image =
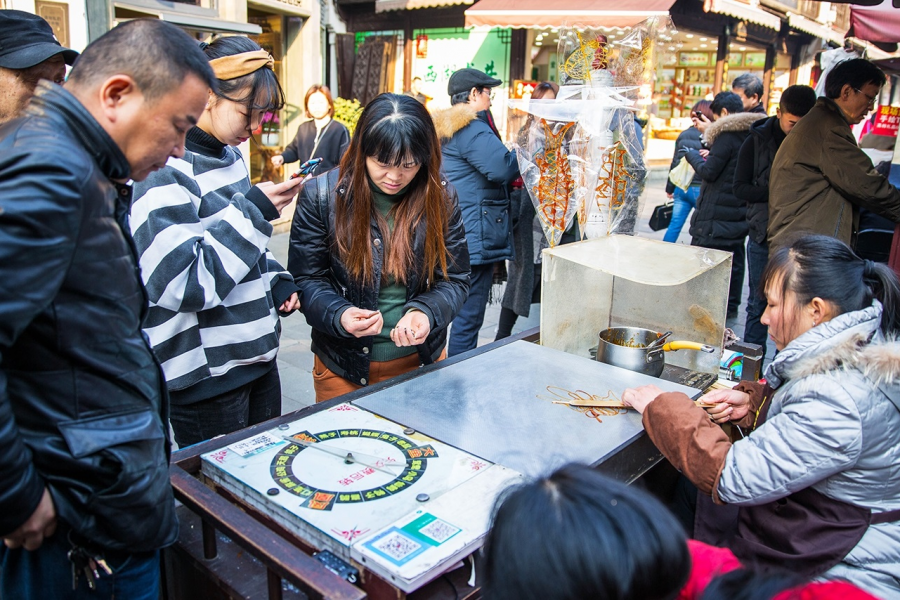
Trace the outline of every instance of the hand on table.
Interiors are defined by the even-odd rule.
[[[430,332],[430,322],[428,316],[423,312],[419,310],[412,310],[402,317],[395,327],[390,333],[391,340],[399,347],[420,345],[424,342]]]
[[[654,385],[650,384],[636,388],[631,388],[624,390],[622,397],[622,401],[627,405],[633,408],[642,414],[647,406],[659,395],[665,392]]]
[[[44,488],[41,499],[36,509],[25,523],[4,538],[4,544],[11,549],[22,547],[29,551],[37,550],[46,538],[51,537],[56,530],[57,518],[52,498],[48,490]]]
[[[383,316],[379,311],[375,311],[363,309],[356,307],[351,307],[343,312],[340,318],[340,324],[348,334],[358,338],[375,335],[381,332],[383,325]]]
[[[700,402],[706,404],[715,404],[715,407],[706,409],[710,417],[713,422],[719,424],[744,418],[749,413],[749,404],[750,398],[748,394],[743,392],[731,389],[711,391],[700,398]]]

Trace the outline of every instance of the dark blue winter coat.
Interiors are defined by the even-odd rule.
[[[465,227],[471,265],[487,264],[514,258],[510,209],[510,185],[519,175],[515,151],[507,149],[490,123],[489,112],[476,113],[468,104],[457,104],[434,115],[435,125],[442,144],[443,172],[456,189]]]

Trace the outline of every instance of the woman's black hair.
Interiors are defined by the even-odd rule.
[[[434,127],[427,110],[417,101],[411,98],[394,94],[381,94],[368,103],[359,120],[355,134],[360,140],[360,149],[364,156],[375,158],[381,165],[400,166],[410,161],[420,165],[426,164],[431,157],[432,147],[432,140],[429,134]]]
[[[764,572],[747,569],[739,569],[729,572],[712,580],[699,600],[770,600],[783,591],[802,585],[808,581],[797,574],[785,571]]]
[[[780,279],[782,296],[788,291],[794,292],[798,307],[805,306],[816,297],[832,303],[840,314],[865,309],[876,299],[883,305],[881,328],[883,334],[895,336],[900,334],[900,282],[894,272],[886,265],[862,259],[855,254],[845,243],[833,237],[821,235],[807,235],[774,252],[763,273],[761,289],[765,290]]]
[[[654,600],[675,598],[688,579],[691,563],[684,530],[660,502],[646,493],[608,478],[586,465],[570,464],[545,477],[511,490],[499,499],[485,547],[484,599],[489,600],[547,600],[580,599]]]
[[[263,67],[251,73],[234,79],[224,80],[218,80],[218,86],[217,97],[231,101],[246,106],[250,111],[257,110],[274,111],[283,108],[285,101],[284,93],[275,73],[271,68]],[[243,36],[229,36],[217,38],[203,49],[209,60],[250,52],[261,50],[260,46],[255,42]]]

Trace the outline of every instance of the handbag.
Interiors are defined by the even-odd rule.
[[[695,175],[695,172],[693,168],[687,161],[685,157],[682,157],[678,164],[674,168],[670,170],[668,177],[672,184],[686,192],[691,184]]]
[[[649,223],[650,228],[654,231],[658,231],[667,228],[672,220],[674,204],[672,203],[666,203],[668,204],[659,205],[654,208]]]

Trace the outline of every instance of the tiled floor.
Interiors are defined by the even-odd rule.
[[[310,349],[310,328],[302,314],[296,313],[290,317],[282,319],[283,329],[278,364],[282,381],[283,401],[283,412],[287,413],[312,404],[314,400],[312,380],[313,356]],[[642,197],[642,216],[639,221],[638,235],[659,240],[663,239],[664,231],[654,232],[648,226],[649,218],[654,207],[665,202],[665,171],[653,171]],[[483,327],[479,335],[479,346],[494,341],[500,310],[499,304],[488,306]],[[269,248],[285,266],[289,239],[289,233],[273,235]],[[537,326],[540,319],[540,305],[534,305],[528,318],[519,318],[513,331],[517,332]],[[746,317],[745,313],[747,289],[746,280],[743,287],[744,298],[737,318],[726,322],[740,337],[743,333],[743,327]],[[687,224],[679,237],[678,243],[690,243]],[[771,341],[767,353],[767,358],[775,355]]]

